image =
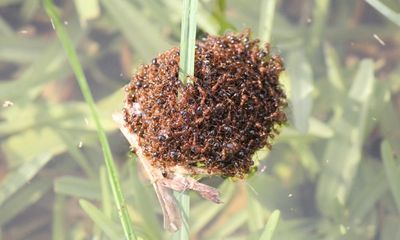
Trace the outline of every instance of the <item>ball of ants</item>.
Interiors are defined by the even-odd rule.
[[[173,48],[159,55],[148,64],[140,66],[125,89],[125,106],[123,110],[125,125],[132,133],[138,136],[140,146],[152,165],[166,172],[174,166],[180,166],[188,169],[203,168],[210,174],[218,174],[229,177],[244,177],[255,167],[251,157],[256,151],[265,146],[271,149],[271,141],[278,133],[278,127],[286,122],[285,108],[287,104],[286,96],[279,80],[279,75],[284,69],[282,58],[278,55],[272,55],[268,44],[261,48],[258,40],[251,40],[249,31],[237,34],[229,33],[222,36],[209,36],[196,42],[194,76],[190,76],[192,84],[183,84],[179,78],[179,48]]]

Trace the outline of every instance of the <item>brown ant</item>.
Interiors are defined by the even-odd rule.
[[[145,156],[151,156],[150,163],[155,166],[162,166],[165,173],[169,173],[169,167],[179,166],[192,170],[199,162],[208,173],[219,173],[225,176],[244,177],[252,166],[251,155],[258,149],[266,145],[270,148],[270,140],[278,134],[275,125],[286,123],[286,116],[282,109],[286,106],[286,97],[279,83],[279,73],[284,69],[282,57],[270,55],[270,46],[266,44],[262,50],[256,40],[251,40],[249,31],[241,34],[231,34],[224,36],[209,36],[202,41],[197,42],[193,85],[182,85],[178,78],[179,68],[179,48],[174,48],[163,53],[152,60],[151,64],[141,66],[125,89],[126,95],[123,117],[127,129],[139,136],[139,142]],[[138,115],[131,114],[130,110],[135,102],[140,103],[142,114]],[[167,133],[168,137],[159,133]]]

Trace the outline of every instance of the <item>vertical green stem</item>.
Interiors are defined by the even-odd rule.
[[[266,225],[259,239],[260,240],[272,240],[273,236],[279,221],[280,215],[280,211],[278,210],[274,210],[270,216]]]
[[[181,29],[180,56],[180,67],[179,78],[184,85],[188,84],[192,84],[192,80],[187,76],[194,76],[195,47],[196,29],[196,15],[198,0],[184,0],[183,12],[182,16]]]
[[[178,206],[181,211],[182,220],[182,224],[181,229],[174,234],[174,240],[186,240],[190,239],[189,219],[190,209],[190,197],[188,192],[187,191],[185,192],[174,192],[174,195],[178,203]]]
[[[73,45],[69,36],[60,20],[56,9],[53,4],[52,0],[43,0],[45,9],[52,22],[53,26],[64,49],[71,66],[79,84],[81,91],[90,111],[91,116],[95,123],[99,140],[102,148],[111,188],[118,211],[121,223],[123,227],[125,238],[129,240],[137,238],[133,230],[131,220],[125,204],[125,201],[119,181],[118,173],[115,165],[104,129],[102,125],[87,81]]]
[[[262,42],[270,42],[274,16],[276,5],[277,0],[262,0],[260,17],[259,26],[259,35]]]
[[[311,31],[310,36],[310,41],[309,46],[313,52],[319,45],[320,45],[322,36],[325,29],[326,21],[329,14],[328,13],[329,8],[331,0],[315,0],[314,2],[313,15]]]
[[[65,203],[65,199],[63,195],[56,194],[53,207],[53,218],[52,235],[52,239],[55,240],[64,240],[66,235],[64,229],[64,209],[63,207]]]
[[[196,15],[198,0],[184,0],[181,28],[180,56],[180,64],[179,79],[184,85],[193,83],[189,76],[194,76],[195,54],[196,23]],[[183,240],[189,239],[189,222],[190,202],[190,198],[187,192],[182,193],[176,193],[175,195],[182,214],[182,219],[183,225],[181,229],[174,235],[174,239],[178,239]]]

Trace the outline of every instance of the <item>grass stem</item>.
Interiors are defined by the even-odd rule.
[[[272,240],[272,238],[273,236],[279,221],[280,215],[280,211],[278,210],[274,210],[270,216],[266,225],[263,231],[261,236],[260,236],[259,240]]]
[[[43,0],[44,6],[47,13],[50,18],[54,28],[63,47],[67,56],[69,62],[74,72],[84,98],[89,108],[91,116],[95,123],[98,136],[102,149],[109,178],[110,184],[122,226],[125,234],[125,238],[129,240],[137,238],[132,227],[132,223],[125,205],[125,201],[119,181],[118,173],[115,165],[107,138],[99,117],[94,100],[82,68],[73,45],[69,36],[60,20],[59,16],[52,0]]]
[[[185,191],[187,192],[174,192],[174,195],[177,201],[179,209],[180,209],[181,213],[182,225],[180,229],[174,235],[173,239],[176,240],[186,240],[190,239],[189,221],[190,207],[190,199],[189,192]]]
[[[196,23],[196,15],[198,3],[198,0],[184,0],[183,11],[181,25],[180,59],[180,64],[179,78],[184,85],[193,83],[189,76],[194,76],[195,54]],[[175,195],[179,206],[181,210],[183,226],[174,236],[174,239],[178,239],[182,240],[189,239],[189,223],[190,197],[188,193],[176,193]]]
[[[198,0],[184,0],[181,28],[180,54],[180,67],[179,78],[184,85],[188,84],[192,84],[192,80],[187,76],[194,76],[195,47],[196,29],[196,14],[197,10]]]
[[[261,6],[261,10],[259,26],[259,31],[260,39],[263,43],[266,42],[270,42],[271,38],[271,34],[272,30],[274,17],[275,13],[276,4],[277,0],[262,0]]]

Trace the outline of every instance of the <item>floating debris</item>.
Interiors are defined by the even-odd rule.
[[[10,107],[14,105],[14,103],[8,100],[4,101],[4,102],[2,106],[5,108]]]
[[[384,41],[376,34],[373,34],[373,37],[383,46],[385,46],[386,45]]]

